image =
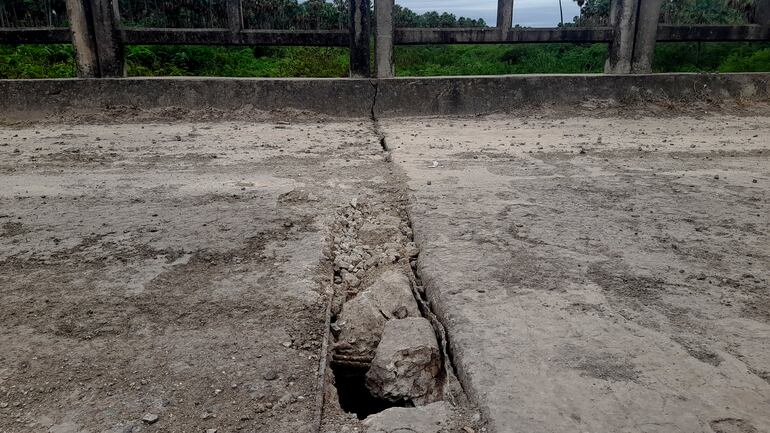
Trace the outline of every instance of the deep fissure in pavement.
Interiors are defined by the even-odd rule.
[[[330,346],[331,368],[340,408],[362,419],[392,407],[414,407],[413,396],[372,392],[378,389],[377,379],[370,373],[384,328],[390,320],[401,320],[409,317],[422,318],[421,309],[414,297],[412,266],[415,262],[418,250],[412,242],[411,229],[404,210],[396,198],[387,193],[377,198],[356,198],[339,211],[334,230],[333,252],[334,272],[334,298],[331,314],[331,333],[334,343]],[[436,380],[440,382],[445,375],[436,374]],[[404,364],[410,363],[410,359],[403,359]]]
[[[363,419],[392,407],[415,407],[446,400],[455,405],[464,405],[467,401],[454,373],[448,353],[444,328],[425,299],[416,269],[419,250],[413,242],[413,233],[406,207],[406,192],[392,165],[387,187],[376,196],[357,196],[339,210],[332,231],[331,257],[334,270],[333,298],[330,309],[330,334],[329,355],[331,372],[329,385],[335,390],[339,410]],[[374,126],[386,163],[391,162],[389,149],[375,119]]]
[[[366,387],[366,374],[369,369],[369,364],[363,364],[359,365],[338,361],[332,362],[332,371],[334,376],[336,389],[338,394],[340,407],[346,412],[355,414],[358,418],[362,420],[369,416],[383,411],[392,407],[407,407],[414,406],[405,401],[399,401],[393,402],[375,397]]]

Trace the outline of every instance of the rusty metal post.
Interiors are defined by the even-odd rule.
[[[507,31],[512,28],[513,12],[514,0],[498,0],[497,13],[497,21],[496,25],[499,29]]]
[[[393,43],[394,23],[394,0],[375,0],[375,52],[376,74],[377,78],[391,78],[395,76],[394,63],[394,47]]]
[[[370,4],[369,0],[351,0],[351,6],[350,11],[351,15],[350,30],[350,76],[353,78],[370,78]]]

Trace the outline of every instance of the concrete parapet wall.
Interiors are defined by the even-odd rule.
[[[370,79],[249,79],[227,78],[171,78],[0,80],[0,119],[5,121],[42,119],[53,116],[100,113],[114,109],[177,109],[182,112],[212,109],[225,111],[236,110],[274,111],[279,110],[295,110],[342,118],[444,115],[469,115],[514,112],[526,108],[576,106],[590,102],[621,106],[652,102],[661,103],[713,102],[718,103],[757,101],[770,103],[770,73],[748,73],[742,74],[573,75],[535,75],[507,76]]]
[[[695,102],[770,101],[770,74],[653,74],[649,75],[534,75],[485,77],[411,78],[380,80],[375,111],[376,115],[383,117],[434,115],[486,114],[500,112],[512,112],[526,108],[579,105],[589,101],[605,103],[609,105],[629,105],[648,102]]]
[[[126,79],[82,79],[0,80],[0,119],[11,120],[31,120],[53,116],[97,113],[112,109],[176,109],[180,111],[217,110],[253,110],[257,111],[296,110],[343,118],[370,117],[375,88],[368,80],[334,79],[249,79],[227,78],[130,78]]]

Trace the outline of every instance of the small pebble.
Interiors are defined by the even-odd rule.
[[[159,417],[157,414],[148,413],[147,415],[146,413],[142,419],[145,423],[152,424],[158,421]]]

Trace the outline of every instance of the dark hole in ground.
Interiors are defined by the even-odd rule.
[[[365,376],[368,368],[364,367],[351,367],[351,366],[332,363],[331,367],[335,378],[335,384],[337,391],[341,408],[346,412],[356,414],[359,419],[365,419],[367,416],[381,412],[392,407],[410,407],[412,405],[405,401],[393,402],[377,398],[371,394],[365,385]]]

